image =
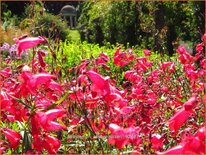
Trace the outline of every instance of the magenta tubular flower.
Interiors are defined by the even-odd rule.
[[[196,97],[194,96],[189,99],[189,100],[184,103],[184,105],[183,105],[185,110],[192,110],[195,106],[197,102],[196,101]]]
[[[56,154],[61,144],[60,140],[55,137],[51,136],[47,134],[43,135],[45,136],[38,135],[34,135],[33,141],[32,144],[32,148],[36,150],[36,151],[40,153],[44,149],[50,154]]]
[[[107,63],[110,59],[107,54],[103,53],[100,53],[100,54],[96,60],[97,65],[102,65]]]
[[[151,55],[151,51],[147,49],[144,50],[144,55],[146,56],[150,56]]]
[[[126,136],[126,131],[121,127],[115,124],[111,124],[110,123],[109,128],[111,132],[111,134],[108,140],[108,143],[110,144],[117,145],[115,146],[119,149],[122,149],[129,141],[129,140]]]
[[[39,51],[37,52],[38,58],[39,63],[42,68],[45,68],[46,64],[43,59],[43,55],[41,51]]]
[[[110,93],[110,87],[108,79],[103,77],[99,74],[91,70],[92,71],[88,71],[87,74],[92,82],[93,83],[92,87],[92,91],[98,93],[96,94],[104,96]]]
[[[196,50],[198,52],[199,52],[203,50],[204,44],[203,43],[199,43],[198,45],[197,43]]]
[[[66,127],[54,121],[55,117],[56,118],[62,117],[65,113],[65,110],[63,109],[54,109],[50,110],[46,112],[37,112],[36,115],[35,119],[36,123],[40,125],[45,131],[51,131],[62,130],[66,130]]]
[[[140,128],[138,127],[133,127],[125,128],[121,127],[116,124],[111,123],[109,126],[109,130],[111,131],[111,134],[108,140],[109,145],[110,144],[117,145],[115,146],[119,149],[121,149],[126,145],[130,143],[133,145],[137,146],[138,145],[141,143],[141,138],[139,136]]]
[[[50,84],[51,80],[56,78],[55,76],[48,73],[44,73],[34,74],[34,75],[29,71],[23,71],[20,76],[20,78],[24,81],[22,85],[21,86],[21,90],[22,94],[26,96],[29,93],[35,94],[39,87],[43,84],[47,85],[49,88],[49,82]]]
[[[180,45],[177,50],[177,51],[179,54],[183,54],[186,53],[186,50],[184,46]]]
[[[45,38],[41,37],[28,37],[24,38],[20,38],[16,39],[15,40],[18,46],[18,56],[20,56],[23,50],[24,50],[35,47],[36,46],[43,43],[47,43],[47,40]]]
[[[2,131],[3,132],[5,136],[8,140],[10,144],[10,147],[14,149],[19,145],[19,142],[21,138],[21,135],[17,132],[11,129],[7,128],[3,128]]]
[[[35,87],[35,88],[39,86],[39,85],[46,84],[48,81],[49,83],[51,79],[55,79],[57,77],[48,73],[40,73],[38,74],[32,75],[32,77],[31,77],[29,82],[31,86]]]
[[[201,38],[203,42],[206,42],[206,32],[204,35],[203,34]]]
[[[43,144],[44,148],[49,152],[47,153],[53,154],[57,153],[58,149],[59,149],[61,144],[60,140],[54,137],[49,135],[45,135],[44,143]]]
[[[12,68],[8,67],[2,70],[0,70],[0,75],[5,76],[3,77],[9,78],[11,74],[11,69]]]
[[[205,137],[205,127],[203,127],[198,130],[197,130],[195,134],[191,135],[188,136],[182,139],[181,143],[176,146],[173,147],[163,152],[157,152],[159,151],[155,152],[160,155],[167,154],[192,154],[190,155],[199,154],[205,154],[205,141],[204,143]]]
[[[203,127],[199,129],[195,132],[194,136],[199,138],[199,139],[203,141],[204,140],[206,136],[205,127]]]
[[[175,64],[172,62],[163,62],[161,66],[161,68],[164,72],[167,68],[171,69],[173,67],[171,66]]]
[[[189,117],[193,112],[192,110],[186,110],[183,108],[181,109],[177,112],[176,112],[174,116],[169,119],[169,122],[168,120],[170,130],[175,132],[176,133],[179,128],[186,122]]]
[[[161,135],[157,134],[153,134],[152,137],[151,141],[152,143],[152,148],[155,148],[153,149],[158,150],[162,148],[163,146],[163,139]]]
[[[0,103],[1,111],[5,110],[8,111],[8,109],[11,109],[12,103],[12,102],[9,97],[7,93],[5,91],[1,90],[0,93]]]
[[[124,67],[124,66],[129,64],[130,62],[134,60],[134,54],[133,56],[131,48],[128,52],[120,52],[120,49],[117,49],[114,55],[114,64],[117,66]]]

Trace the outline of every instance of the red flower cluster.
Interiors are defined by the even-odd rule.
[[[96,59],[83,59],[80,64],[72,68],[67,69],[58,67],[53,64],[51,66],[44,61],[45,52],[41,50],[35,50],[36,45],[48,42],[42,37],[22,37],[16,40],[19,56],[25,49],[34,48],[34,54],[33,59],[28,63],[21,64],[15,68],[8,65],[3,69],[0,70],[0,94],[1,120],[3,120],[1,127],[0,153],[4,153],[8,150],[15,150],[19,153],[49,153],[54,154],[59,153],[64,149],[65,153],[75,153],[83,144],[88,152],[95,147],[100,147],[96,150],[114,149],[115,147],[122,151],[129,149],[130,152],[148,154],[205,154],[205,133],[204,120],[205,110],[204,106],[205,102],[205,92],[206,60],[203,55],[205,39],[205,35],[203,35],[203,42],[197,45],[195,56],[190,55],[183,46],[179,46],[178,51],[178,60],[174,61],[156,62],[156,58],[152,57],[151,53],[148,49],[144,50],[144,57],[137,57],[131,50],[125,51],[116,50],[113,59],[113,65],[107,54],[101,53]]]
[[[161,155],[164,154],[205,154],[205,127],[203,127],[196,131],[193,135],[191,134],[182,139],[181,143],[178,145],[171,148],[164,152],[158,152],[156,153]]]

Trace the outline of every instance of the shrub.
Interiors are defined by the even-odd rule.
[[[14,43],[13,38],[15,38],[24,34],[28,34],[28,31],[30,31],[26,29],[22,30],[14,26],[7,27],[7,28],[8,29],[4,30],[2,25],[0,25],[0,37],[1,35],[0,40],[0,44],[2,44],[6,42],[7,43],[12,44]]]
[[[44,13],[43,15],[39,17],[35,20],[35,24],[34,35],[39,36],[46,36],[46,37],[51,39],[60,38],[62,40],[69,39],[67,38],[68,32],[67,23],[63,21],[62,20],[59,16],[56,16],[48,13]]]
[[[20,21],[20,17],[17,16],[12,14],[13,13],[9,10],[8,9],[6,4],[4,3],[2,3],[2,13],[0,27],[0,43],[1,45],[6,42],[7,43],[12,44],[14,43],[13,38],[16,38],[18,36],[22,36],[20,35],[27,34],[29,31],[29,29],[19,29],[18,26]]]

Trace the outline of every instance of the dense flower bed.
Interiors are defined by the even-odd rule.
[[[112,60],[105,53],[101,53],[97,58],[83,59],[80,64],[72,68],[64,68],[64,76],[62,75],[63,69],[57,65],[55,66],[56,61],[55,53],[50,47],[48,41],[42,37],[29,37],[25,36],[15,39],[16,44],[10,48],[8,44],[1,47],[1,53],[7,50],[11,53],[5,58],[1,58],[4,64],[0,70],[0,96],[1,118],[1,130],[0,153],[50,153],[120,153],[119,150],[124,153],[147,154],[205,154],[205,128],[204,124],[206,95],[205,96],[206,84],[206,60],[203,53],[206,40],[206,36],[204,35],[201,43],[196,46],[196,54],[193,56],[189,54],[183,46],[179,46],[177,50],[178,55],[176,61],[157,61],[150,59],[151,53],[147,48],[144,52],[144,56],[140,57],[136,56],[131,49],[125,50],[117,49]],[[34,48],[31,60],[24,61],[20,61],[26,50]],[[49,64],[44,60],[47,54],[52,54],[54,60],[54,64]],[[46,43],[51,53],[45,53],[45,51],[35,46]],[[114,72],[108,64],[112,62],[119,72]]]

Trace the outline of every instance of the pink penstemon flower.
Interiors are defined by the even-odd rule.
[[[182,141],[177,145],[163,152],[158,152],[160,151],[155,152],[159,155],[168,154],[200,154],[202,155],[206,153],[205,150],[205,146],[204,142],[205,136],[205,127],[202,127],[198,129],[193,135],[189,135],[182,139]]]
[[[151,55],[151,51],[147,49],[144,50],[144,55],[146,56],[150,56]]]
[[[173,116],[168,120],[169,128],[170,130],[175,132],[176,134],[177,132],[182,125],[186,122],[189,117],[193,112],[192,110],[186,110],[183,108],[182,108],[176,112],[174,116]]]
[[[55,117],[56,118],[62,117],[65,113],[65,110],[63,109],[52,109],[46,112],[40,112],[40,111],[35,114],[32,119],[32,123],[33,131],[34,133],[38,133],[37,129],[37,125],[38,126],[42,128],[46,131],[64,130],[66,130],[66,127],[54,121]]]
[[[119,149],[121,149],[126,145],[130,143],[134,145],[140,145],[138,144],[142,141],[141,140],[139,136],[139,133],[141,129],[138,127],[134,127],[124,128],[117,125],[117,124],[112,123],[110,124],[109,125],[109,129],[111,132],[111,134],[108,139],[108,143],[114,145]]]
[[[22,36],[24,37],[16,38],[14,40],[16,43],[18,47],[17,46],[18,52],[18,56],[20,56],[23,51],[27,49],[36,47],[37,45],[47,43],[47,40],[43,37],[38,36],[40,37],[32,37]]]
[[[10,147],[14,149],[17,148],[17,147],[19,144],[21,137],[21,135],[17,132],[11,129],[7,128],[5,128],[1,129],[1,130],[5,136],[8,140],[10,144]]]

